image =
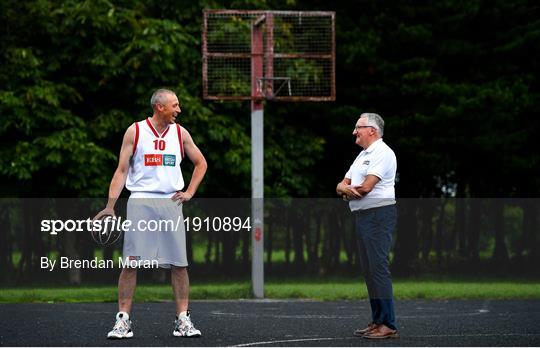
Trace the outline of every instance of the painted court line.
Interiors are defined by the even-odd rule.
[[[365,315],[302,315],[291,315],[269,314],[241,313],[232,313],[217,311],[212,311],[210,315],[236,317],[270,318],[279,319],[361,319],[365,317]],[[477,312],[469,313],[444,314],[440,315],[401,315],[396,316],[397,319],[438,318],[460,317],[477,316],[489,313],[483,310],[478,310]]]
[[[282,340],[264,341],[244,343],[235,345],[231,347],[244,347],[275,344],[300,342],[321,341],[346,340],[362,340],[362,337],[323,337],[319,338],[314,338],[294,339]],[[523,337],[535,337],[540,336],[540,332],[539,334],[457,334],[425,335],[400,336],[401,339],[414,338],[440,338],[481,337],[508,337],[512,336]],[[391,341],[395,341],[395,339],[390,339]]]
[[[232,347],[244,347],[261,345],[266,344],[272,344],[287,343],[298,342],[319,341],[326,341],[331,340],[342,339],[344,338],[307,338],[303,339],[292,339],[284,340],[266,341],[254,342],[235,345]]]

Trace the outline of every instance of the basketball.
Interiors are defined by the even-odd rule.
[[[92,238],[98,245],[103,246],[108,246],[112,245],[117,242],[121,238],[122,230],[118,227],[116,223],[118,219],[114,216],[110,215],[105,215],[98,219],[92,221],[92,225],[90,230]]]

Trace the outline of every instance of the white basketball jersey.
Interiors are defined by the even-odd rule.
[[[180,166],[182,160],[184,156],[180,125],[176,124],[172,124],[161,134],[158,133],[151,123],[149,119],[135,123],[136,128],[133,149],[133,155],[130,162],[126,184],[126,188],[132,192],[151,192],[168,194],[181,190],[184,186],[184,182]]]

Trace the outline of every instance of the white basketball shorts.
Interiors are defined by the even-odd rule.
[[[184,267],[188,265],[187,259],[184,220],[182,212],[182,206],[171,200],[172,194],[165,194],[141,192],[133,192],[128,200],[127,211],[127,220],[131,220],[131,227],[124,233],[123,260],[131,260],[157,262],[159,267],[168,268],[172,266]]]

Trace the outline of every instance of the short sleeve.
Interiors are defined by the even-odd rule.
[[[367,175],[373,175],[377,177],[382,180],[384,176],[392,166],[393,157],[391,152],[387,151],[384,151],[372,158],[369,166],[367,171]]]

